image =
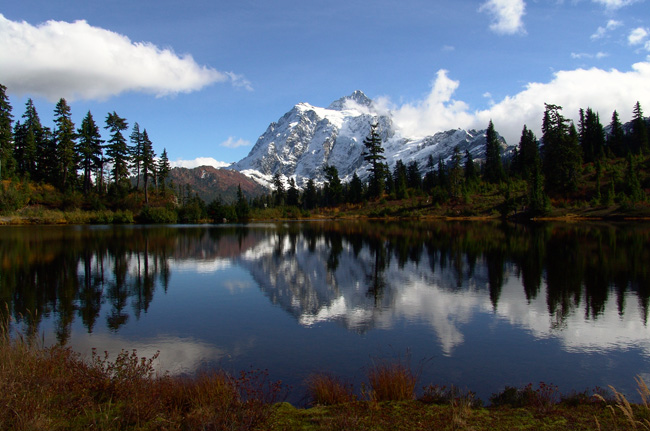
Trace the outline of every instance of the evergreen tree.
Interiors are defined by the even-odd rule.
[[[364,156],[364,160],[370,163],[370,174],[368,194],[371,198],[380,196],[384,188],[385,169],[383,162],[385,159],[381,138],[377,130],[378,128],[378,123],[371,124],[371,129],[369,134],[363,141],[365,147]]]
[[[125,119],[120,117],[114,112],[107,115],[105,128],[109,130],[111,134],[107,147],[106,152],[109,161],[112,165],[111,171],[113,182],[117,187],[121,187],[126,181],[128,177],[129,151],[126,140],[121,133],[128,128],[128,124]]]
[[[77,147],[77,152],[80,158],[80,165],[83,172],[83,189],[85,193],[89,193],[92,185],[91,176],[94,170],[96,172],[100,166],[102,158],[102,145],[103,141],[99,132],[99,128],[95,122],[90,111],[87,114],[82,121],[81,126],[78,130],[79,141]]]
[[[337,206],[343,201],[343,188],[339,177],[337,168],[331,164],[324,167],[325,179],[324,196],[325,206]]]
[[[76,142],[77,136],[75,130],[75,126],[71,119],[71,110],[65,99],[61,98],[55,108],[55,112],[54,121],[56,125],[54,136],[56,144],[56,157],[58,168],[58,181],[62,190],[67,190],[75,185],[78,161],[76,150]]]
[[[447,186],[447,175],[446,168],[444,164],[441,156],[440,155],[438,159],[437,180],[437,184],[439,187],[446,188]]]
[[[582,150],[583,160],[588,163],[600,159],[604,156],[605,138],[604,130],[599,120],[598,114],[594,113],[591,108],[587,108],[587,111],[580,109],[579,139]]]
[[[295,182],[295,180],[292,176],[289,180],[289,187],[287,191],[287,205],[292,206],[298,206],[299,204],[299,200],[300,194]]]
[[[451,163],[449,169],[448,177],[449,193],[452,198],[458,198],[461,196],[464,179],[464,172],[463,168],[461,164],[462,158],[459,147],[455,145],[453,154],[451,159]]]
[[[238,185],[237,196],[237,200],[235,206],[235,210],[237,217],[238,222],[246,222],[249,217],[250,209],[247,201],[241,189],[241,185]]]
[[[13,156],[13,152],[12,117],[12,107],[6,94],[6,87],[0,83],[0,179],[8,178],[12,177],[15,169],[15,160]]]
[[[39,149],[43,150],[45,146],[44,144],[45,134],[38,115],[34,106],[32,99],[27,99],[25,112],[22,117],[24,123],[17,122],[14,128],[14,155],[17,166],[17,172],[22,175],[28,175],[37,180],[37,156]]]
[[[397,160],[394,168],[393,175],[394,191],[396,199],[403,199],[409,196],[407,190],[408,186],[407,177],[407,169],[405,165],[402,160]]]
[[[540,156],[537,140],[533,132],[524,125],[521,136],[518,149],[517,161],[515,165],[515,172],[521,175],[522,178],[528,180],[539,162]]]
[[[618,111],[614,111],[612,117],[610,125],[610,130],[609,134],[607,138],[607,147],[611,154],[617,157],[622,157],[625,153],[625,133],[622,125],[619,119]]]
[[[422,177],[417,161],[413,159],[407,166],[407,181],[408,187],[417,190],[422,190]]]
[[[274,193],[274,198],[275,206],[280,206],[284,205],[286,198],[286,194],[283,182],[281,176],[281,175],[278,171],[273,178],[273,184],[275,189],[273,193]]]
[[[485,161],[484,170],[484,180],[491,183],[497,183],[505,179],[505,174],[503,168],[500,151],[500,147],[496,132],[492,121],[490,120],[486,133]]]
[[[638,100],[633,109],[633,116],[632,123],[633,123],[631,136],[632,142],[632,147],[636,153],[647,154],[650,150],[648,134],[646,124],[641,107]]]
[[[363,183],[355,172],[350,182],[348,190],[349,192],[348,201],[351,203],[358,203],[362,202],[363,198]]]
[[[478,176],[478,171],[475,164],[472,156],[468,149],[467,151],[466,149],[465,154],[464,175],[466,184],[475,184],[478,180],[479,174]]]
[[[157,165],[158,184],[163,194],[165,194],[166,188],[166,181],[168,177],[171,170],[171,166],[168,157],[167,153],[166,148],[164,148]]]
[[[630,200],[634,203],[644,200],[645,194],[643,190],[639,179],[638,166],[634,159],[634,157],[629,152],[626,158],[627,165],[625,175],[625,190]]]
[[[562,108],[559,106],[546,104],[542,128],[543,136],[543,171],[545,178],[547,190],[560,193],[568,193],[576,190],[581,166],[581,150],[579,146],[578,134],[573,124],[562,116],[560,112]]]
[[[318,199],[317,196],[317,191],[313,180],[310,178],[307,182],[303,193],[303,197],[302,201],[303,203],[303,207],[307,210],[311,210],[315,208]]]
[[[141,174],[140,170],[143,159],[144,145],[143,134],[140,130],[139,125],[136,121],[133,127],[129,139],[130,137],[131,146],[129,147],[130,159],[130,167],[136,178],[136,189],[139,189],[140,179]]]
[[[145,204],[149,204],[148,195],[148,190],[149,178],[156,178],[156,170],[155,153],[153,149],[153,145],[148,136],[146,129],[142,133],[142,152],[140,157],[141,159],[141,169],[143,180]]]

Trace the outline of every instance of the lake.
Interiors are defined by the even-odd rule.
[[[650,289],[650,225],[641,223],[556,223],[520,225],[491,222],[386,222],[325,221],[205,226],[0,226],[0,314],[10,313],[12,330],[36,334],[47,345],[61,342],[89,357],[92,347],[113,357],[122,349],[136,349],[141,357],[160,351],[157,368],[172,373],[191,373],[217,367],[230,371],[267,368],[271,378],[292,386],[290,401],[300,403],[305,393],[303,382],[313,372],[328,372],[354,384],[358,392],[372,361],[388,359],[407,361],[420,373],[419,388],[429,384],[453,385],[474,391],[483,400],[506,387],[555,383],[563,393],[612,385],[637,401],[634,377],[639,374],[650,384],[650,331],[648,324]]]

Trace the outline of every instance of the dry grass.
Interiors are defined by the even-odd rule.
[[[368,372],[368,378],[370,389],[369,398],[374,401],[403,401],[415,399],[415,387],[417,380],[416,376],[409,366],[400,361],[379,361],[372,364]]]
[[[633,429],[650,430],[650,390],[644,380],[639,375],[635,379],[637,386],[637,391],[640,395],[643,403],[639,405],[632,405],[623,394],[619,392],[612,386],[609,387],[614,397],[614,403],[607,406],[611,410],[612,417],[616,418],[617,411],[621,412],[629,427],[625,429]],[[594,395],[601,400],[606,401],[603,397],[599,395]],[[602,428],[597,420],[597,425],[599,430]],[[619,429],[617,427],[613,429]]]
[[[156,358],[140,358],[136,352],[123,351],[114,359],[94,353],[90,360],[85,360],[78,354],[67,348],[57,346],[42,348],[21,337],[10,338],[8,324],[0,324],[0,430],[68,430],[103,429],[108,430],[131,429],[212,429],[247,430],[269,428],[274,404],[285,392],[281,383],[269,381],[266,371],[248,371],[234,377],[222,371],[190,378],[182,378],[155,374],[152,363]]]
[[[354,394],[352,385],[343,383],[340,379],[327,374],[314,374],[307,379],[307,387],[309,396],[313,405],[334,405],[347,403],[355,401],[356,397]]]

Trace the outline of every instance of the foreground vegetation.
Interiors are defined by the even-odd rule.
[[[36,347],[30,339],[18,336],[11,339],[4,330],[0,345],[0,430],[71,430],[80,429],[125,430],[331,430],[382,430],[389,429],[412,430],[553,430],[557,429],[594,430],[650,429],[650,392],[641,378],[637,380],[643,404],[632,405],[612,387],[607,393],[597,389],[593,395],[586,392],[561,395],[554,386],[541,383],[537,387],[507,388],[490,398],[490,407],[484,407],[471,391],[429,385],[417,391],[417,376],[404,361],[378,361],[369,367],[367,383],[358,395],[351,386],[332,376],[315,374],[306,383],[310,405],[306,408],[297,408],[283,401],[290,389],[272,380],[265,371],[249,370],[234,376],[218,370],[191,377],[179,377],[157,374],[154,369],[155,358],[139,358],[136,352],[122,352],[114,359],[93,352],[91,358],[84,358],[67,348],[56,345],[48,348]]]

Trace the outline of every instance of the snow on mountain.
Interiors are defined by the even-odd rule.
[[[364,181],[368,176],[368,165],[363,158],[364,147],[363,142],[368,135],[372,124],[378,123],[386,160],[391,170],[399,159],[406,164],[414,160],[418,162],[422,172],[426,169],[430,155],[437,163],[438,157],[448,161],[457,145],[462,153],[468,149],[477,160],[483,157],[485,142],[485,130],[452,130],[425,137],[406,137],[395,127],[390,112],[382,112],[362,91],[356,91],[350,95],[334,101],[326,108],[318,107],[305,103],[299,103],[277,121],[270,124],[265,132],[261,135],[248,155],[230,167],[268,186],[274,175],[279,172],[285,178],[294,177],[300,187],[309,179],[313,179],[318,183],[323,181],[323,168],[328,165],[336,166],[342,181],[349,181],[355,172]],[[506,142],[502,141],[503,148],[507,149]]]

